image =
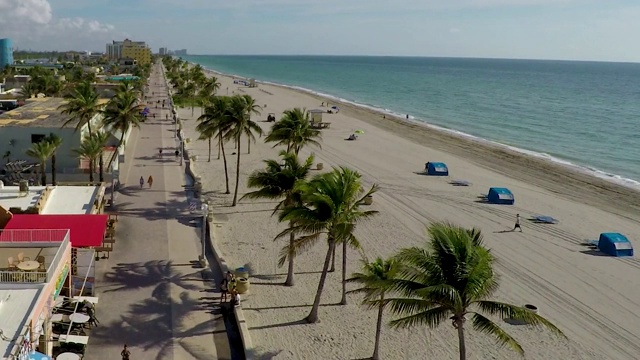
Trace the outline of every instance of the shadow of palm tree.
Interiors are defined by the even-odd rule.
[[[200,287],[186,282],[200,272],[185,274],[178,273],[174,269],[174,265],[171,261],[157,260],[141,263],[119,264],[110,271],[104,275],[104,281],[118,286],[105,292],[133,290],[155,286],[157,287],[153,290],[153,296],[162,299],[168,295],[170,285],[175,285],[187,290],[196,290]]]

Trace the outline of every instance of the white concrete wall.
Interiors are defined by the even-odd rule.
[[[77,168],[79,164],[78,156],[70,149],[77,148],[80,144],[81,135],[79,131],[75,133],[73,128],[45,127],[30,127],[2,126],[0,129],[0,154],[4,155],[8,151],[12,152],[10,158],[12,161],[19,160],[25,160],[29,162],[36,162],[36,160],[27,156],[26,151],[32,146],[31,136],[34,134],[48,136],[51,132],[61,137],[63,141],[56,153],[57,167],[59,173],[66,168]],[[50,173],[50,161],[47,165],[47,172]],[[11,140],[15,140],[15,146],[10,145]]]

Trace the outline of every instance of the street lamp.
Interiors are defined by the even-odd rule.
[[[202,232],[201,236],[202,242],[202,254],[199,258],[200,263],[202,267],[205,267],[206,265],[205,244],[206,246],[206,231],[208,220],[209,207],[208,204],[204,203],[201,205],[202,215]]]

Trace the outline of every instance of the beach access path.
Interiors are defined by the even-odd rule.
[[[100,259],[96,264],[96,280],[99,302],[97,309],[98,326],[92,330],[85,358],[95,360],[118,359],[124,344],[128,345],[133,359],[193,359],[202,360],[239,358],[232,356],[224,320],[218,305],[219,294],[214,287],[221,275],[209,251],[207,256],[214,267],[201,268],[197,258],[201,251],[201,219],[189,214],[187,194],[184,187],[187,182],[184,169],[174,154],[176,147],[171,116],[165,121],[165,114],[170,114],[167,93],[160,66],[155,65],[151,76],[148,97],[151,113],[156,113],[156,119],[150,116],[140,129],[133,131],[128,143],[125,163],[121,165],[121,186],[115,202],[119,220],[116,225],[116,243],[109,259]],[[164,109],[154,108],[158,99],[165,99],[168,106]],[[141,176],[146,180],[143,188],[138,184]],[[150,175],[154,179],[152,188],[147,182]],[[164,150],[160,157],[159,148]]]

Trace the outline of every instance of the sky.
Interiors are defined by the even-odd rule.
[[[16,48],[39,50],[84,50],[104,52],[106,42],[127,38],[137,41],[145,41],[156,52],[160,46],[172,49],[188,49],[189,54],[265,54],[425,56],[581,60],[640,62],[640,0],[0,0],[0,38],[11,37]]]

